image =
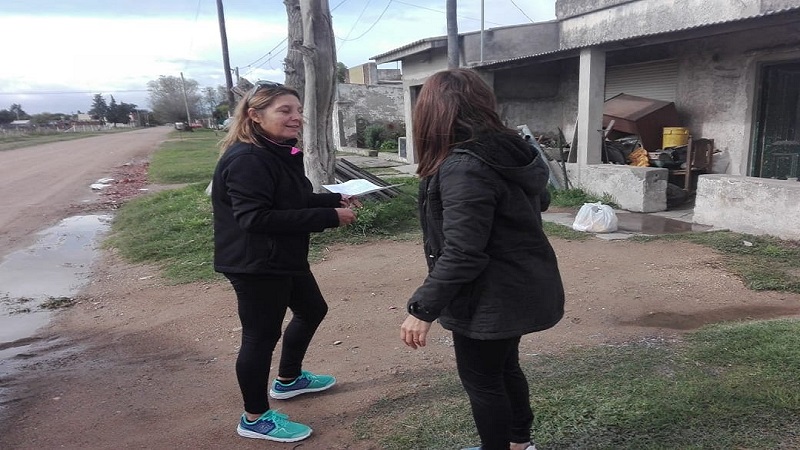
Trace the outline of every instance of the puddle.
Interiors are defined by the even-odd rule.
[[[650,214],[623,212],[625,213],[617,213],[619,231],[623,231],[655,235],[687,232],[696,231],[709,231],[712,227],[659,216]]]
[[[47,303],[69,302],[89,280],[92,261],[98,252],[96,246],[99,236],[109,229],[112,215],[88,215],[68,218],[53,227],[40,232],[37,242],[28,248],[9,254],[0,264],[0,365],[11,356],[17,354],[30,344],[29,339],[37,329],[48,323],[53,313],[41,307]]]

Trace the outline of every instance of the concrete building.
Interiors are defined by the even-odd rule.
[[[333,114],[333,131],[335,148],[339,151],[351,151],[358,146],[359,134],[367,125],[378,124],[393,127],[400,127],[404,126],[405,117],[403,113],[403,91],[401,83],[401,74],[399,69],[378,69],[375,61],[348,69],[348,83],[338,83]]]
[[[578,136],[574,162],[567,165],[571,182],[597,195],[610,194],[624,210],[650,212],[665,210],[668,169],[601,164],[603,101],[620,93],[674,102],[682,124],[694,138],[713,138],[717,151],[716,174],[701,175],[696,183],[695,222],[739,231],[800,240],[800,184],[797,180],[800,155],[800,13],[800,0],[754,0],[743,2],[724,0],[557,0],[555,21],[496,29],[461,35],[461,64],[479,70],[498,96],[501,117],[511,126],[526,124],[536,133],[555,134],[560,127],[566,136]],[[411,130],[410,111],[419,88],[429,75],[446,67],[446,37],[425,39],[374,57],[376,63],[402,61],[407,130]],[[414,162],[413,149],[409,148],[408,161]]]

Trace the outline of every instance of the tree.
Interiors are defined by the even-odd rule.
[[[9,109],[9,111],[15,115],[15,119],[13,120],[25,120],[30,119],[30,117],[22,108],[20,104],[12,104]]]
[[[94,95],[92,105],[88,112],[93,119],[98,120],[105,122],[108,112],[108,106],[105,99],[100,93]]]
[[[153,114],[158,121],[167,122],[182,122],[187,121],[187,104],[191,116],[196,117],[201,115],[202,103],[202,96],[199,90],[199,84],[193,79],[185,79],[186,103],[184,99],[182,81],[180,77],[161,75],[159,79],[148,82],[148,98]]]
[[[4,110],[0,110],[0,124],[4,124],[9,123],[15,120],[16,120],[16,118],[15,114],[11,111],[7,109],[2,109]]]
[[[107,120],[115,125],[118,123],[126,124],[130,123],[131,119],[130,117],[131,113],[135,112],[137,107],[135,104],[130,104],[122,102],[118,104],[112,94],[110,103],[108,106],[108,110],[106,118]]]
[[[31,121],[38,126],[45,126],[53,124],[56,124],[65,120],[65,114],[44,112],[43,113],[35,114],[30,117]]]
[[[111,100],[108,106],[108,110],[106,116],[106,120],[113,124],[115,128],[117,123],[122,123],[124,119],[120,116],[122,116],[119,106],[116,101],[113,95],[111,95]]]
[[[338,61],[337,65],[336,74],[337,80],[339,83],[343,83],[347,82],[348,69],[344,63]]]
[[[122,123],[128,124],[130,122],[132,113],[135,116],[138,110],[138,106],[136,104],[132,104],[121,102],[119,105],[119,109],[124,116]]]
[[[301,50],[305,75],[304,92],[304,109],[307,120],[303,133],[303,141],[305,160],[305,171],[316,191],[322,190],[321,185],[334,182],[335,162],[335,154],[332,147],[332,114],[336,83],[336,50],[328,0],[300,0],[300,9],[302,20],[303,42]]]
[[[216,87],[206,87],[202,89],[202,111],[205,116],[213,116],[217,110],[222,104],[226,104],[226,111],[227,109],[227,95],[226,88],[220,85]]]
[[[303,41],[303,26],[299,0],[284,0],[288,18],[288,34],[287,55],[284,61],[285,80],[284,84],[297,90],[300,95],[302,103],[304,97],[305,75],[303,56],[301,49]]]

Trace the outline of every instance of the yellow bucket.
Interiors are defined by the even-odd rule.
[[[689,133],[688,128],[678,127],[663,127],[663,135],[662,148],[678,147],[688,144]]]

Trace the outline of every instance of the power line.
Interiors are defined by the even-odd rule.
[[[510,0],[513,5],[532,23],[534,23],[534,20],[529,17],[514,1],[515,0]]]
[[[354,30],[364,13],[369,5],[371,1],[372,0],[368,0],[364,6],[364,7],[348,32],[344,39],[346,41],[347,39]],[[339,50],[338,48],[337,51]]]
[[[382,18],[388,9],[392,5],[393,0],[389,0],[388,4],[386,6],[377,19],[367,30],[357,37],[352,39],[348,39],[349,35],[348,32],[348,37],[340,38],[343,42],[354,41],[360,39],[372,30]]]
[[[397,3],[417,8],[445,14],[445,11],[418,5],[399,0],[390,0],[375,22],[365,31],[357,37],[350,39],[349,36],[354,30],[357,24],[372,0],[368,0],[364,7],[345,38],[335,37],[343,42],[336,51],[339,51],[345,42],[354,41],[363,37],[373,29],[382,18],[388,10],[392,3]],[[288,46],[280,49],[276,51],[277,48],[288,41],[288,37],[282,40],[268,52],[249,64],[240,68],[244,69],[249,68],[251,69],[241,77],[246,77],[257,69],[262,67],[281,54]],[[343,0],[330,10],[332,12],[349,0]],[[459,18],[468,20],[479,21],[481,20],[464,16],[458,16]],[[504,24],[488,21],[483,21],[486,23],[499,26],[503,26]],[[524,16],[533,22],[524,12],[520,9]],[[268,58],[257,65],[255,65],[265,58]]]
[[[252,66],[257,63],[264,58],[271,55],[276,49],[288,40],[288,37],[286,37],[265,54],[260,57],[254,61],[247,65],[239,67],[242,69],[245,69]]]
[[[446,14],[446,11],[426,7],[406,2],[399,0],[393,0],[394,2],[399,3],[405,5],[427,10],[440,13],[442,14]],[[462,19],[472,20],[480,22],[480,19],[478,19],[462,16],[456,16]],[[499,26],[503,26],[504,24],[497,23],[489,21],[483,21],[486,23]]]
[[[332,12],[334,11],[348,0],[342,0],[342,1],[330,10]]]
[[[258,58],[254,61],[248,64],[243,66],[238,66],[242,69],[246,69],[253,66],[260,61],[265,58],[271,55],[276,49],[287,41],[289,37],[286,37],[272,48],[272,49],[265,54]],[[330,10],[332,12],[349,0],[343,0],[340,2]],[[262,64],[256,67],[264,66]]]
[[[256,70],[262,67],[276,57],[283,54],[281,53],[289,47],[287,46],[286,46],[277,51],[274,55],[265,60],[260,64],[256,66],[251,68],[249,71],[242,75],[240,77],[245,78]]]

